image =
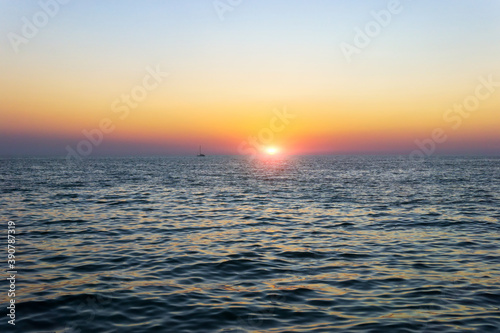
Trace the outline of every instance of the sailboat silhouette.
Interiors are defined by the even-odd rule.
[[[204,156],[206,155],[202,154],[201,149],[201,144],[199,147],[199,154],[196,156],[201,157],[206,157]]]

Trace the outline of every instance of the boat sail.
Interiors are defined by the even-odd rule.
[[[206,155],[202,154],[201,149],[201,144],[199,147],[199,154],[196,156],[201,157],[206,157],[204,156]]]

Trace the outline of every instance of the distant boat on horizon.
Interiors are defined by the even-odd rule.
[[[199,154],[196,156],[201,157],[205,157],[205,154],[202,154],[201,149],[201,144],[199,147]]]

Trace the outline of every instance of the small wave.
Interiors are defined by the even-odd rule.
[[[323,257],[322,253],[307,251],[285,251],[278,254],[281,256],[288,258],[296,259],[297,258],[301,259],[302,258],[315,258],[315,259]]]

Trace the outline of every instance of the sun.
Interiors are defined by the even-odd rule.
[[[266,154],[270,155],[274,155],[278,153],[279,151],[280,150],[276,147],[270,146],[268,147],[266,147],[264,151],[265,151]]]

